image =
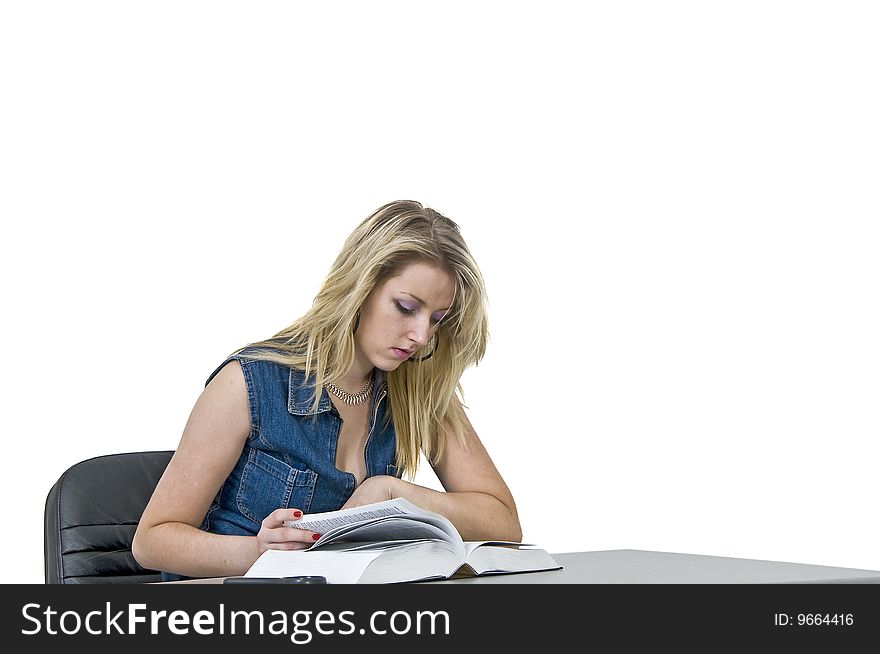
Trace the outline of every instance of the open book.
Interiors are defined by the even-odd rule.
[[[464,541],[450,521],[442,515],[425,510],[401,497],[352,509],[304,515],[301,520],[285,522],[285,526],[311,530],[322,536],[307,549],[294,551],[267,550],[246,573],[244,577],[282,577],[302,575],[322,575],[331,583],[394,583],[561,569],[560,565],[544,550],[531,545],[502,541]]]

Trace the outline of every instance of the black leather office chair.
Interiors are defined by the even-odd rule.
[[[49,492],[45,508],[44,547],[46,583],[143,583],[161,580],[160,572],[143,569],[132,556],[131,545],[137,525],[149,499],[174,451],[153,451],[116,454],[96,457],[77,463],[64,472]]]

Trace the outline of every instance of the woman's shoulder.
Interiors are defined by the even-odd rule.
[[[229,355],[215,368],[206,381],[206,385],[228,364],[233,361],[238,362],[246,376],[256,374],[269,375],[273,377],[286,378],[290,374],[291,366],[284,360],[290,357],[290,353],[282,348],[261,344],[259,345],[249,345],[239,349]]]

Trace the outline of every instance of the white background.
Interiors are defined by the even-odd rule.
[[[463,379],[471,419],[515,494],[526,538],[554,552],[633,548],[880,569],[880,531],[876,522],[880,375],[880,198],[879,12],[871,2],[345,2],[214,2],[6,2],[0,12],[0,209],[2,216],[3,471],[2,476],[4,582],[42,582],[43,503],[50,486],[74,462],[112,452],[174,448],[206,377],[231,350],[270,335],[305,312],[346,235],[375,208],[393,199],[417,199],[457,220],[484,273],[489,290],[491,343],[486,358]],[[418,481],[437,484],[427,469]]]

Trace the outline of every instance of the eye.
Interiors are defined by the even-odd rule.
[[[416,310],[415,307],[409,307],[398,301],[394,301],[397,308],[401,313],[406,315],[410,315],[414,314]]]
[[[415,314],[418,308],[417,306],[409,306],[406,302],[396,301],[394,303],[398,311],[405,315],[411,315]],[[432,315],[430,319],[431,324],[436,325],[447,315],[448,311],[446,312],[439,312]]]

